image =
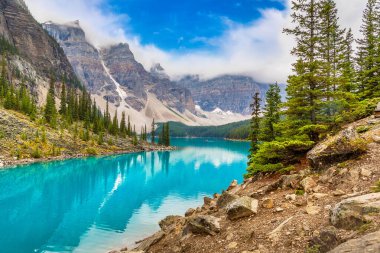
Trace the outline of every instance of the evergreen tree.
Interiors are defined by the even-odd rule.
[[[128,120],[127,131],[127,135],[130,137],[132,137],[132,132],[131,125],[130,116],[128,116]]]
[[[114,115],[112,123],[110,127],[110,133],[115,136],[118,134],[118,129],[119,131],[118,125],[117,110],[115,111],[115,115]]]
[[[260,104],[261,100],[260,95],[257,91],[253,97],[253,101],[251,105],[250,106],[252,110],[252,116],[250,124],[251,128],[250,135],[250,147],[249,164],[253,163],[252,162],[251,158],[253,157],[255,153],[258,149],[259,143],[260,121],[260,115],[261,111],[260,108]]]
[[[319,1],[313,0],[295,0],[292,7],[293,12],[291,15],[293,22],[296,26],[291,29],[284,29],[285,33],[295,36],[296,42],[296,47],[292,49],[292,54],[297,57],[296,63],[293,64],[294,75],[289,77],[287,89],[288,99],[286,105],[288,109],[286,112],[288,123],[288,135],[299,135],[306,134],[308,138],[314,141],[318,140],[320,131],[325,130],[323,112],[323,105],[326,101],[325,98],[327,86],[320,75],[321,66],[320,53],[321,32],[320,25],[321,20],[320,17],[321,6]]]
[[[163,131],[163,144],[166,146],[170,146],[170,131],[169,122],[163,125],[166,125]]]
[[[126,121],[126,117],[125,112],[122,112],[122,116],[120,124],[120,135],[124,138],[125,138],[127,134]]]
[[[155,120],[153,119],[151,127],[151,143],[154,144],[155,144],[155,137],[156,133],[155,128]]]
[[[62,86],[60,101],[61,99],[60,104],[60,108],[59,112],[62,116],[66,116],[67,112],[67,100],[66,87],[64,83]]]
[[[379,14],[377,8],[378,0],[368,0],[366,8],[363,15],[363,23],[361,29],[361,31],[363,38],[356,40],[359,46],[358,51],[358,67],[359,65],[358,79],[360,83],[359,88],[361,89],[359,90],[362,99],[372,98],[380,95],[380,91],[379,80],[380,77],[379,68],[377,61],[379,45],[379,29],[378,24]]]
[[[52,127],[56,127],[57,123],[57,111],[55,103],[55,87],[54,89],[55,83],[55,79],[53,78],[51,78],[49,90],[47,96],[45,108],[44,117],[47,123]]]
[[[354,55],[353,45],[354,39],[351,28],[346,32],[344,43],[344,61],[342,66],[343,70],[342,75],[342,79],[341,90],[346,93],[345,94],[354,92],[357,90],[357,86],[355,81],[356,79],[356,74],[354,64],[353,53]]]
[[[266,94],[266,103],[264,111],[264,118],[263,127],[261,131],[260,139],[263,141],[271,141],[275,140],[275,139],[278,134],[275,129],[275,125],[279,123],[280,119],[281,98],[279,85],[277,83],[275,84],[270,85],[269,89]]]
[[[5,53],[3,53],[1,65],[1,69],[0,84],[0,100],[6,96],[8,91],[8,81],[7,66]]]

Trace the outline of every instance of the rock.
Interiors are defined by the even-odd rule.
[[[298,174],[295,174],[291,175],[284,175],[280,178],[279,187],[283,189],[285,188],[289,188],[296,189],[298,188],[300,184],[301,176]]]
[[[285,196],[285,198],[286,200],[295,201],[297,197],[296,194],[289,194]]]
[[[344,200],[339,203],[331,210],[330,215],[330,220],[331,224],[338,228],[350,230],[356,229],[365,224],[371,221],[371,215],[380,213],[380,193],[373,193],[369,194],[350,198]]]
[[[270,209],[274,208],[275,203],[273,199],[271,198],[266,198],[268,199],[264,199],[262,203],[262,207],[267,208],[265,209]]]
[[[306,192],[312,192],[312,189],[317,186],[317,183],[313,180],[314,179],[310,177],[306,177],[306,178],[302,180],[300,184],[301,184],[301,185],[305,191]]]
[[[317,199],[322,199],[327,197],[328,195],[329,194],[319,193],[315,193],[310,197]]]
[[[220,197],[220,194],[216,193],[214,193],[213,196],[214,199],[216,199]]]
[[[162,231],[159,231],[153,235],[141,241],[141,243],[133,250],[138,251],[145,251],[149,250],[149,248],[160,241],[165,235],[166,234]]]
[[[186,217],[188,217],[192,215],[196,212],[196,210],[192,208],[190,208],[186,211],[185,216]]]
[[[210,205],[210,203],[211,203],[213,199],[208,197],[204,197],[204,205]]]
[[[376,252],[380,252],[380,229],[379,231],[369,234],[366,235],[360,238],[350,240],[340,245],[334,249],[329,252],[331,253],[346,253],[371,252],[375,253]]]
[[[218,199],[216,204],[218,208],[224,208],[228,205],[235,200],[239,198],[239,196],[232,194],[231,194],[227,192],[223,192],[221,196]]]
[[[360,174],[364,177],[368,177],[368,178],[372,176],[372,171],[368,170],[364,168],[362,168]]]
[[[336,229],[333,227],[329,227],[327,228],[322,230],[318,235],[311,238],[308,244],[309,248],[317,247],[319,249],[318,253],[325,253],[334,248],[340,243],[340,238],[338,237]]]
[[[228,191],[232,189],[238,185],[238,184],[237,180],[233,180],[227,190]]]
[[[228,244],[227,248],[229,249],[233,249],[237,247],[238,243],[236,242],[232,242]]]
[[[283,208],[279,207],[278,207],[274,210],[277,212],[282,212],[285,210]]]
[[[341,196],[345,195],[345,192],[341,190],[335,190],[334,192],[333,190],[333,195],[336,196]]]
[[[306,209],[306,213],[310,215],[316,215],[320,213],[321,209],[320,207],[311,205],[307,205],[305,211]]]
[[[307,157],[311,166],[315,170],[320,170],[328,168],[332,164],[344,161],[351,158],[355,155],[358,155],[364,152],[366,148],[366,144],[357,132],[354,127],[350,127],[343,130],[336,135],[325,140],[316,145],[312,150],[308,152]]]
[[[258,209],[258,200],[251,198],[247,196],[243,196],[230,203],[227,207],[227,213],[228,219],[233,220],[235,220],[241,218],[250,216],[257,213]]]
[[[372,140],[376,143],[380,143],[380,136],[374,134],[373,136],[372,134]]]
[[[196,234],[204,234],[215,235],[220,232],[220,228],[219,219],[213,216],[209,215],[201,215],[190,218],[187,223],[187,224],[184,229],[183,234],[185,235],[189,233],[190,232]]]
[[[169,232],[175,228],[179,226],[181,226],[185,224],[185,218],[181,216],[167,216],[167,217],[160,221],[159,224],[160,228],[165,232]]]

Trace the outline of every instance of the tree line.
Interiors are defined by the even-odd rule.
[[[284,29],[284,33],[294,37],[296,44],[290,53],[297,58],[293,65],[293,74],[288,77],[287,86],[287,102],[281,103],[280,89],[277,84],[272,84],[266,95],[265,108],[260,108],[260,95],[254,93],[252,107],[251,131],[250,135],[251,143],[247,176],[251,176],[257,173],[279,171],[292,169],[292,165],[298,162],[300,158],[318,142],[330,133],[338,130],[343,124],[363,118],[371,114],[379,99],[380,91],[380,0],[368,0],[363,16],[363,23],[361,27],[362,38],[355,40],[350,28],[342,28],[339,24],[338,11],[334,0],[294,0],[292,4],[292,15],[293,27]],[[353,49],[356,40],[357,50]]]
[[[50,79],[49,88],[46,97],[46,104],[42,107],[37,106],[36,99],[28,88],[26,84],[25,78],[21,76],[21,83],[17,85],[13,84],[10,77],[13,74],[8,72],[7,58],[6,53],[13,53],[13,51],[5,50],[6,46],[0,46],[3,50],[3,55],[1,63],[0,88],[0,104],[6,109],[18,111],[29,116],[31,120],[41,120],[43,124],[47,124],[53,128],[69,129],[70,127],[74,129],[74,136],[81,132],[81,139],[85,141],[90,141],[90,134],[97,135],[98,140],[98,144],[103,144],[105,135],[108,135],[121,138],[130,138],[134,145],[143,142],[148,142],[148,133],[147,126],[142,127],[139,137],[137,133],[135,125],[132,125],[130,117],[123,112],[119,122],[117,109],[111,116],[108,99],[104,112],[97,105],[95,99],[92,99],[90,93],[83,87],[81,87],[66,85],[64,79],[59,86],[53,74]],[[170,146],[169,123],[166,123],[164,132],[159,134],[158,144]],[[156,143],[156,125],[153,119],[150,133],[152,145]],[[56,98],[59,98],[59,105],[56,104]]]

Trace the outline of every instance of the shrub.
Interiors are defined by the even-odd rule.
[[[6,136],[5,135],[4,131],[0,129],[0,139],[2,139]]]
[[[259,149],[253,157],[250,165],[247,170],[246,178],[252,176],[258,173],[277,172],[281,171],[284,172],[294,169],[290,165],[297,163],[300,159],[309,150],[314,146],[314,142],[310,141],[292,140],[288,140],[284,141],[278,141],[266,142],[260,145]]]
[[[374,190],[372,191],[376,193],[380,192],[380,179],[375,185],[372,190]]]
[[[368,131],[369,129],[370,131],[370,127],[368,126],[360,126],[356,129],[357,133],[363,133]]]
[[[88,148],[87,147],[86,152],[88,155],[92,155],[93,156],[98,155],[98,151],[94,148]]]
[[[295,192],[295,194],[299,196],[303,196],[305,193],[305,191],[301,189],[297,189]]]
[[[27,136],[25,132],[24,131],[21,135],[21,139],[25,141],[27,140]]]
[[[33,157],[31,158],[39,159],[37,158],[42,158],[42,155],[41,151],[38,146],[32,151],[31,156]]]

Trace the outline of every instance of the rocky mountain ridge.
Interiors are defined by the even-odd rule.
[[[12,44],[16,47],[21,57],[22,57],[35,67],[36,70],[41,74],[48,76],[53,72],[59,76],[65,76],[69,79],[75,79],[75,74],[64,53],[57,42],[46,33],[43,29],[34,19],[27,9],[26,6],[22,0],[15,1],[11,0],[0,0],[0,34]]]
[[[235,75],[224,75],[208,80],[203,80],[198,76],[187,76],[179,80],[178,83],[180,86],[188,88],[191,92],[194,100],[196,104],[206,111],[213,111],[217,109],[227,112],[240,113],[245,115],[249,115],[251,111],[250,106],[254,93],[259,92],[262,100],[265,101],[265,94],[268,88],[268,85],[260,84],[253,80],[251,77]]]
[[[0,33],[2,44],[8,44],[15,49],[15,52],[7,50],[6,57],[10,72],[18,73],[19,79],[27,80],[26,84],[41,104],[44,100],[49,78],[53,75],[60,81],[64,77],[69,85],[78,85],[78,81],[72,67],[60,45],[50,36],[46,32],[30,13],[23,0],[0,0]],[[17,85],[18,80],[13,80]]]

